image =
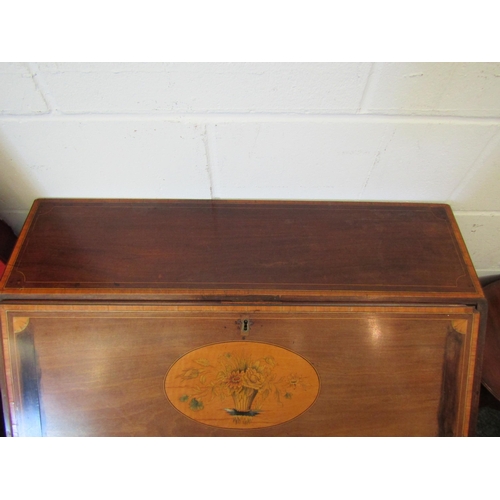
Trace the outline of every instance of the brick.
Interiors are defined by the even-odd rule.
[[[380,147],[380,154],[363,191],[363,197],[376,200],[427,201],[447,202],[497,129],[494,125],[467,124],[448,122],[436,123],[411,122],[394,124],[393,136]]]
[[[498,131],[491,141],[487,145],[475,161],[471,168],[470,172],[464,178],[460,185],[450,198],[450,201],[455,209],[459,210],[476,211],[500,211],[500,198],[499,194],[500,178],[500,131]]]
[[[367,113],[378,113],[424,115],[500,117],[500,63],[422,63],[387,63],[375,65],[363,111]]]
[[[370,67],[368,63],[169,63],[98,64],[52,63],[39,65],[40,72],[60,110],[66,113],[250,113],[258,112],[321,113],[355,112],[359,107]]]
[[[455,216],[468,249],[470,255],[477,272],[482,276],[486,276],[499,274],[500,266],[500,255],[498,242],[500,241],[500,213],[481,214],[465,213],[456,212]]]
[[[345,121],[329,122],[284,122],[218,124],[214,127],[216,140],[217,164],[213,169],[215,192],[220,197],[299,199],[354,199],[358,198],[380,147],[390,137],[391,127],[384,123],[370,124]]]
[[[0,115],[11,114],[38,114],[47,113],[49,110],[41,93],[37,87],[30,72],[26,64],[16,63],[0,63]]]
[[[202,198],[210,197],[210,188],[202,127],[159,121],[95,121],[42,120],[19,123],[11,122],[0,124],[0,131],[10,142],[12,153],[17,156],[16,167],[21,178],[28,178],[35,192],[30,192],[31,197],[61,197]],[[9,194],[0,192],[3,198],[9,199]]]

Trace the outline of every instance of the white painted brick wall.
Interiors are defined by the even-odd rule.
[[[500,63],[0,63],[0,215],[19,231],[33,200],[38,197],[226,198],[421,201],[451,203],[479,275],[500,275]]]

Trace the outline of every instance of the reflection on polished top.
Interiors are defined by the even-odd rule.
[[[14,268],[8,268],[0,293],[35,294],[47,290],[81,291],[112,294],[117,292],[182,296],[233,295],[244,288],[246,293],[264,293],[283,299],[293,292],[294,296],[340,300],[345,293],[365,291],[368,298],[377,300],[377,294],[419,296],[437,292],[476,297],[481,294],[479,284],[450,208],[445,205],[425,204],[305,202],[291,202],[144,200],[73,200],[43,199],[35,201],[15,252],[17,258]]]

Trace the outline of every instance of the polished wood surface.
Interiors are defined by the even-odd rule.
[[[0,314],[2,335],[1,380],[8,434],[20,436],[466,436],[475,431],[481,375],[482,348],[486,323],[484,295],[450,208],[439,204],[170,200],[36,200],[0,284]]]
[[[18,435],[71,436],[273,436],[412,436],[467,435],[473,379],[466,350],[473,349],[477,336],[476,312],[470,307],[428,307],[188,306],[38,306],[4,305],[1,322],[9,328],[4,340],[10,351],[12,367],[9,392],[18,403],[12,425]],[[253,416],[254,425],[228,422],[225,409],[235,407],[229,395],[221,400],[218,391],[214,402],[209,391],[198,396],[201,386],[212,387],[217,375],[202,382],[199,371],[214,361],[214,350],[222,354],[239,354],[246,343],[248,357],[268,359],[269,365],[277,368],[274,384],[283,388],[279,403],[272,394],[269,405],[262,404],[262,414]],[[289,412],[285,396],[287,386],[296,403],[304,402],[294,414]],[[238,320],[248,316],[253,324],[244,342]],[[298,391],[284,379],[293,374],[308,387]],[[298,355],[302,361],[294,364],[293,357]],[[449,338],[453,346],[449,356]]]
[[[4,280],[4,293],[24,295],[56,294],[73,297],[94,295],[155,297],[169,295],[179,298],[236,298],[242,295],[266,296],[270,299],[327,300],[384,300],[398,295],[398,300],[418,301],[433,295],[438,300],[452,301],[458,297],[481,297],[481,290],[449,207],[444,205],[305,202],[299,203],[210,201],[112,201],[38,200],[34,205],[19,247],[17,261]]]
[[[484,356],[482,374],[482,383],[500,402],[500,279],[485,286],[484,291],[488,304],[488,312],[485,339]]]

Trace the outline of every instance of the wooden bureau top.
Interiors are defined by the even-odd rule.
[[[425,302],[429,299],[451,303],[483,298],[482,291],[465,246],[449,206],[438,204],[375,203],[178,200],[97,200],[42,199],[35,200],[0,286],[2,299],[44,298],[48,299],[181,300],[374,301]]]

